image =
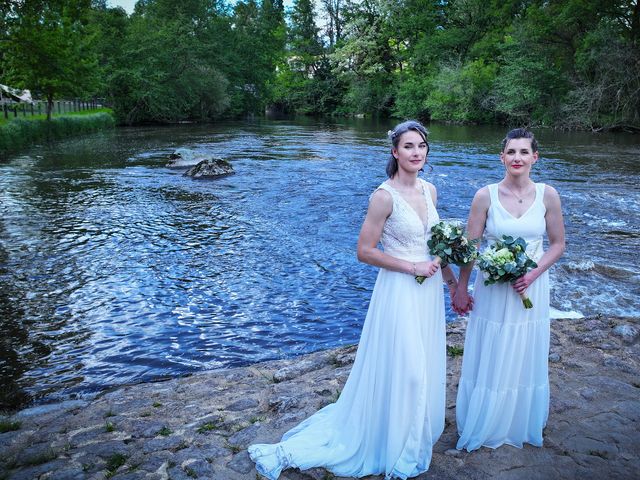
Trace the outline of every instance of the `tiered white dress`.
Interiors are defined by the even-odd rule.
[[[325,407],[285,434],[280,443],[251,445],[248,451],[259,473],[272,480],[277,479],[282,469],[323,467],[340,476],[359,477],[382,473],[388,478],[407,479],[428,470],[434,445],[444,429],[446,372],[444,303],[440,270],[420,286],[411,275],[380,269],[374,288],[353,367],[337,402]],[[387,182],[378,187],[389,192],[393,199],[393,210],[385,225],[381,240],[385,253],[414,262],[427,259],[427,242],[431,226],[439,220],[426,184],[421,180],[428,209],[428,226],[424,225],[413,208]]]
[[[520,298],[510,284],[496,284],[485,286],[483,276],[479,271],[474,288],[475,305],[469,317],[464,349],[462,372],[458,387],[456,410],[458,432],[460,437],[456,448],[471,451],[482,446],[494,448],[506,443],[521,448],[525,442],[537,446],[542,446],[542,431],[547,421],[549,405],[548,361],[549,343],[549,287],[548,272],[544,272],[526,291],[533,304],[533,309],[525,309]],[[491,203],[486,220],[485,239],[490,245],[505,235],[524,238],[528,244],[527,253],[536,261],[543,255],[543,236],[546,232],[544,197],[545,184],[536,184],[536,197],[530,208],[519,218],[514,217],[500,204],[497,184],[489,185]]]

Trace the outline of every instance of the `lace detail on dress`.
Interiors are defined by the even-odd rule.
[[[430,228],[439,221],[438,214],[433,204],[427,183],[420,179],[423,190],[423,194],[427,207],[428,216],[426,227],[422,222],[417,213],[401,195],[398,191],[385,182],[378,187],[390,193],[393,200],[393,209],[385,224],[381,238],[381,243],[385,252],[403,259],[415,261],[427,260],[427,242],[431,235]]]

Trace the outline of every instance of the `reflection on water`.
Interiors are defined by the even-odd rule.
[[[0,407],[15,406],[30,398],[47,401],[95,392],[107,386],[287,356],[357,341],[377,269],[356,262],[355,245],[370,193],[383,180],[388,149],[384,135],[392,124],[363,122],[324,123],[308,120],[301,122],[263,122],[200,126],[126,128],[34,148],[0,163],[0,324],[2,331]],[[554,185],[561,193],[567,226],[568,251],[552,274],[552,304],[561,310],[593,314],[637,315],[640,290],[635,255],[639,246],[639,139],[630,135],[594,135],[539,132],[542,158],[535,167],[536,179]],[[497,153],[503,129],[431,125],[431,162],[435,169],[427,178],[438,186],[441,218],[465,218],[474,190],[503,176]],[[229,158],[237,174],[215,181],[195,181],[164,167],[166,156],[179,147]]]

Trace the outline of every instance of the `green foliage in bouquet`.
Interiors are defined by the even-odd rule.
[[[462,224],[458,222],[444,222],[440,221],[431,228],[432,235],[427,244],[431,254],[440,258],[443,267],[449,264],[454,264],[459,266],[467,264],[475,260],[478,254],[477,247],[477,241],[470,241],[466,238],[464,228]]]
[[[432,235],[427,244],[432,255],[440,259],[441,266],[445,267],[449,264],[454,264],[459,266],[468,264],[476,259],[478,253],[476,240],[470,241],[465,235],[465,229],[461,222],[453,221],[446,222],[442,221],[432,226],[431,231]],[[422,276],[416,276],[416,281],[422,285],[426,277]]]

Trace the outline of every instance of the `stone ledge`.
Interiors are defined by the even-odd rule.
[[[67,402],[28,409],[3,418],[4,423],[19,422],[19,429],[0,434],[0,478],[7,479],[176,479],[252,480],[258,477],[245,449],[250,442],[276,442],[284,432],[326,404],[336,400],[354,359],[355,347],[347,346],[292,359],[267,362],[246,367],[213,371],[165,381],[120,387],[88,402]],[[640,362],[637,319],[593,317],[582,320],[553,320],[550,358],[551,410],[542,448],[527,446],[520,450],[506,445],[495,450],[484,448],[471,453],[454,451],[457,438],[455,423],[455,394],[460,371],[465,322],[448,325],[447,406],[445,431],[435,447],[430,472],[416,478],[427,479],[602,478],[635,479],[640,468],[637,449],[640,444]],[[280,478],[288,480],[336,478],[319,468],[303,472],[287,469]]]

